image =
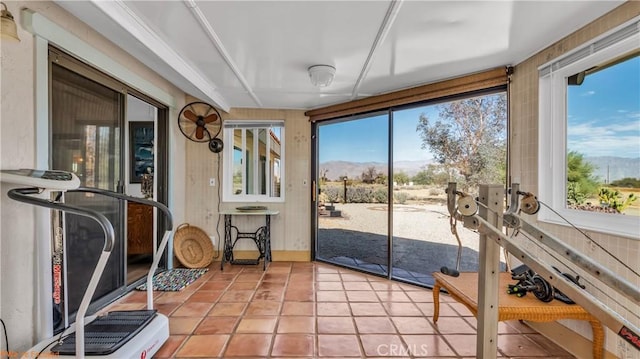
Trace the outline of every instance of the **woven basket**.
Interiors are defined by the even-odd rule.
[[[198,227],[184,223],[179,226],[175,232],[173,241],[174,247],[174,254],[183,265],[188,268],[205,268],[212,262],[214,251],[212,242],[208,235],[203,230]]]

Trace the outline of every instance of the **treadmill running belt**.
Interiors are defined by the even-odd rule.
[[[116,351],[125,344],[145,327],[156,315],[157,310],[137,310],[133,311],[118,311],[110,312],[103,316],[99,316],[93,321],[85,326],[85,355],[107,355]],[[75,333],[71,333],[63,338],[61,343],[54,346],[50,351],[62,355],[75,355]]]

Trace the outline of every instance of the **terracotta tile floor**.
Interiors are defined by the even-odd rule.
[[[386,357],[409,358],[475,358],[476,320],[467,310],[446,295],[441,295],[441,313],[437,326],[432,323],[433,303],[431,290],[395,282],[322,263],[302,263],[274,262],[263,272],[261,266],[227,266],[222,273],[219,269],[219,263],[214,263],[206,274],[181,292],[158,292],[155,299],[159,311],[169,316],[171,336],[154,358],[365,358]],[[508,358],[573,358],[567,352],[519,322],[499,322],[498,356]],[[139,309],[144,307],[145,292],[133,292],[114,304],[109,309]]]

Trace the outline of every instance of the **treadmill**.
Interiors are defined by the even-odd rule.
[[[104,233],[104,246],[83,297],[76,315],[76,321],[61,333],[43,340],[26,352],[22,359],[33,358],[35,353],[44,358],[82,358],[86,356],[117,359],[128,358],[151,358],[160,348],[169,337],[169,323],[167,317],[153,309],[153,293],[152,279],[172,233],[172,217],[167,207],[159,202],[134,197],[102,189],[81,187],[78,177],[73,173],[61,171],[21,169],[0,171],[0,181],[27,187],[11,189],[7,194],[11,199],[33,205],[87,217],[97,221]],[[48,191],[93,193],[114,198],[119,200],[135,202],[155,207],[165,215],[165,232],[159,246],[154,250],[153,261],[146,279],[147,289],[147,310],[114,311],[98,316],[85,317],[90,303],[114,245],[114,227],[104,215],[92,209],[67,204],[59,200],[49,200],[37,196]]]

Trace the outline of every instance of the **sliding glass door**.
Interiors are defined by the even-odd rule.
[[[316,179],[318,186],[316,206],[316,259],[323,260],[385,275],[391,278],[428,286],[433,284],[432,273],[438,271],[444,266],[465,271],[476,271],[478,266],[478,235],[451,221],[447,210],[445,189],[448,182],[457,182],[460,190],[476,195],[480,183],[506,183],[506,93],[493,92],[435,103],[390,110],[369,116],[316,123]]]
[[[54,48],[50,48],[50,126],[51,140],[50,163],[51,169],[73,172],[78,176],[83,187],[92,187],[156,200],[167,204],[167,146],[155,146],[167,142],[167,109],[160,104]],[[102,195],[87,193],[66,193],[64,199],[67,203],[94,210],[105,215],[115,229],[115,244],[93,297],[90,312],[100,308],[139,283],[149,269],[154,248],[162,234],[155,233],[156,229],[164,227],[164,217],[148,206],[126,203]],[[72,320],[78,308],[104,245],[104,234],[99,224],[85,217],[66,213],[63,252],[63,273],[64,299],[54,302],[54,317]],[[142,190],[142,176],[151,185]],[[159,266],[166,266],[164,260]]]
[[[387,203],[388,191],[388,151],[389,125],[388,116],[386,112],[343,121],[323,122],[317,128],[317,153],[318,175],[316,181],[318,191],[316,215],[317,227],[317,243],[316,258],[384,275],[388,274],[388,207]]]
[[[82,186],[118,191],[123,179],[121,152],[121,128],[123,121],[122,103],[123,99],[122,94],[76,73],[60,65],[52,64],[51,132],[52,136],[52,169],[74,172],[80,179]],[[66,213],[65,233],[67,313],[75,313],[78,308],[104,245],[104,234],[98,223],[86,217]],[[86,193],[69,193],[64,196],[67,203],[93,209],[105,215],[113,225],[116,233],[116,244],[96,290],[95,298],[100,298],[122,287],[124,275],[122,236],[123,232],[122,213],[122,204],[112,198]]]

